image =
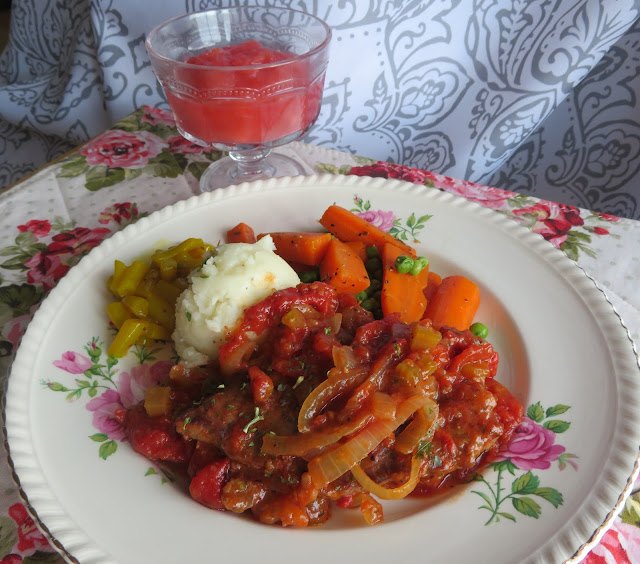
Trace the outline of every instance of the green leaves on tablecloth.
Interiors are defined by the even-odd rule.
[[[38,241],[34,234],[30,232],[23,232],[16,236],[14,243],[16,244],[0,249],[0,257],[10,257],[0,263],[0,268],[11,270],[29,270],[25,263],[37,253],[45,249],[46,245]]]
[[[11,551],[18,540],[18,535],[16,522],[8,516],[0,517],[0,558],[2,558],[11,552]]]
[[[206,168],[214,161],[221,157],[221,151],[207,150],[191,142],[180,135],[170,112],[145,106],[117,123],[114,128],[107,131],[90,141],[77,152],[64,159],[56,175],[63,178],[72,178],[84,176],[86,190],[95,191],[137,178],[143,175],[164,178],[176,178],[181,175],[190,174],[198,181]]]
[[[620,514],[620,518],[624,523],[638,527],[640,527],[640,492],[636,492],[629,497],[622,512]]]

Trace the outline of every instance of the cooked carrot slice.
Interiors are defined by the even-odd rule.
[[[428,279],[428,266],[415,275],[408,273],[401,273],[397,271],[395,264],[397,257],[406,254],[398,247],[391,244],[385,244],[382,254],[383,272],[383,277],[381,293],[381,304],[384,315],[398,313],[402,321],[410,323],[420,320],[425,310],[427,302],[424,292]]]
[[[336,205],[331,205],[324,213],[322,217],[319,221],[330,233],[344,242],[352,242],[359,241],[363,243],[366,247],[375,245],[381,254],[385,243],[392,244],[401,248],[403,253],[415,257],[416,254],[413,248],[348,210]]]
[[[435,328],[446,326],[453,327],[459,330],[469,329],[480,303],[480,292],[478,287],[474,282],[463,276],[457,275],[444,278],[428,303],[425,317],[431,319]]]
[[[240,223],[228,231],[227,230],[226,239],[227,243],[248,243],[252,244],[256,242],[256,237],[252,228],[248,225],[242,222]]]
[[[356,294],[365,290],[369,287],[370,281],[363,261],[350,247],[338,239],[332,238],[329,244],[326,252],[319,266],[320,278],[340,291],[352,294]]]
[[[315,266],[319,265],[325,253],[332,238],[331,233],[320,232],[316,233],[312,232],[271,232],[270,235],[276,248],[276,253],[288,262],[292,262],[310,266]],[[268,234],[259,234],[257,239],[261,238]]]

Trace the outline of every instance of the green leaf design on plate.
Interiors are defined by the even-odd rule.
[[[99,449],[99,457],[105,460],[116,452],[118,447],[116,440],[110,440],[102,444]]]
[[[527,473],[521,476],[517,479],[513,481],[512,486],[512,493],[520,495],[527,495],[535,493],[538,488],[540,483],[538,477],[534,475],[530,472]]]
[[[541,508],[539,504],[533,499],[529,497],[517,497],[512,499],[512,503],[515,509],[520,513],[527,516],[538,519],[541,513]]]
[[[560,415],[564,413],[570,409],[570,406],[565,405],[561,404],[557,404],[557,405],[550,407],[546,410],[546,417],[552,417]]]
[[[527,416],[535,422],[539,423],[545,418],[545,413],[543,408],[539,401],[538,403],[533,404],[528,408],[527,412]]]
[[[536,496],[538,496],[544,499],[550,503],[556,508],[563,504],[563,496],[559,491],[554,488],[546,487],[541,487],[534,492]]]
[[[567,431],[570,427],[570,423],[565,421],[559,420],[552,420],[546,421],[543,425],[543,427],[557,434],[563,433]]]

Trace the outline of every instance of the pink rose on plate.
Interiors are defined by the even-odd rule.
[[[151,365],[146,364],[134,366],[129,373],[125,372],[120,372],[118,383],[118,390],[121,404],[127,408],[139,403],[145,396],[145,390],[150,387],[159,385],[167,381],[170,370],[173,365],[172,361],[159,361]]]
[[[565,450],[563,446],[555,444],[555,434],[526,416],[515,432],[511,441],[506,448],[498,453],[497,460],[511,459],[512,463],[522,470],[528,471],[534,469],[548,469],[551,465]]]
[[[70,351],[66,351],[62,356],[62,358],[53,362],[53,365],[72,374],[82,374],[92,366],[91,360],[87,357],[81,354]]]
[[[120,130],[109,130],[88,143],[81,152],[86,156],[88,164],[93,166],[102,165],[112,168],[118,168],[137,169],[142,168],[148,164],[149,160],[157,156],[167,145],[163,139],[147,131],[128,132]]]
[[[396,216],[392,211],[374,210],[370,210],[365,212],[355,212],[355,214],[361,217],[373,225],[386,232],[387,232],[393,227]]]
[[[87,410],[94,412],[92,422],[94,427],[102,433],[106,434],[109,439],[122,440],[126,437],[122,426],[115,417],[115,411],[123,407],[119,394],[114,390],[107,390],[101,395],[90,400],[86,405]]]
[[[176,124],[175,119],[172,112],[159,108],[144,105],[143,110],[142,120],[148,123],[155,125],[159,123],[174,127]]]
[[[49,233],[51,229],[51,223],[47,220],[29,220],[26,224],[17,226],[20,232],[29,232],[38,238],[46,237]]]

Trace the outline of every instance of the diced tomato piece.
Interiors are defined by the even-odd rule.
[[[219,510],[224,510],[225,508],[222,502],[222,490],[228,479],[227,473],[229,468],[230,462],[228,458],[225,458],[212,462],[206,466],[192,479],[189,487],[190,495],[198,502],[212,509]]]

